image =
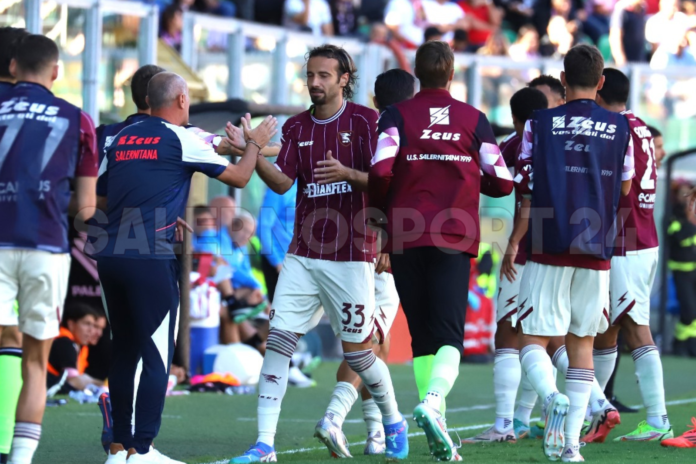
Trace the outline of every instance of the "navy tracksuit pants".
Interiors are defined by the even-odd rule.
[[[117,257],[104,257],[97,260],[102,289],[102,295],[112,331],[113,355],[109,378],[109,383],[113,417],[114,443],[121,443],[126,449],[133,448],[140,454],[147,453],[160,428],[170,367],[174,351],[175,334],[177,329],[179,301],[179,265],[177,259],[132,259]]]

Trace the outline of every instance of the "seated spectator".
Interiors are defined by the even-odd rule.
[[[595,44],[599,44],[600,38],[609,34],[610,26],[610,17],[617,0],[587,0],[585,3],[583,26],[583,31]]]
[[[358,8],[354,0],[330,0],[330,4],[331,14],[333,18],[333,29],[336,36],[350,37],[358,34]]]
[[[317,36],[334,36],[333,21],[328,3],[324,0],[286,0],[284,7],[284,26],[294,30],[310,32]]]
[[[503,10],[495,6],[491,0],[462,0],[457,3],[465,13],[469,26],[468,33],[468,37],[470,44],[470,51],[474,52],[485,44],[492,33],[500,29],[503,17]]]
[[[680,42],[673,44],[671,41],[661,45],[653,55],[650,62],[650,66],[655,69],[664,69],[671,66],[696,66],[696,56],[694,46],[694,33],[690,34],[685,32]],[[672,88],[673,92],[677,89]]]
[[[653,52],[657,52],[658,48],[664,47],[663,55],[674,54],[681,45],[688,29],[688,17],[679,10],[679,4],[678,0],[661,0],[659,12],[647,20],[645,33],[647,41],[652,45]]]
[[[385,11],[385,17],[384,21],[396,40],[404,47],[410,49],[415,49],[424,42],[423,32],[426,26],[425,12],[421,3],[413,0],[390,0]]]
[[[219,254],[220,248],[218,237],[218,233],[216,229],[216,221],[211,208],[205,205],[196,205],[193,211],[194,219],[192,227],[194,231],[192,237],[192,248],[195,253],[204,253]]]
[[[581,19],[578,15],[583,16],[584,11],[576,9],[571,0],[537,0],[534,9],[534,23],[541,38],[541,44],[540,51],[543,56],[552,56],[559,58],[565,55],[570,48],[582,40],[582,24]]]
[[[160,30],[159,37],[168,45],[178,51],[181,51],[181,44],[183,23],[182,19],[183,11],[177,4],[172,4],[165,8],[161,15],[160,24]]]
[[[454,38],[452,48],[455,53],[463,53],[469,51],[469,45],[468,34],[465,30],[461,29],[457,29],[454,33]]]
[[[422,0],[422,6],[427,24],[433,26],[437,26],[443,33],[443,40],[447,42],[451,42],[453,38],[455,29],[469,29],[469,22],[465,17],[464,11],[455,3],[445,0]]]
[[[103,386],[103,382],[93,378],[84,372],[87,367],[89,350],[88,345],[92,339],[97,319],[101,316],[97,310],[86,304],[75,303],[66,307],[62,324],[60,328],[59,336],[54,339],[49,355],[48,364],[47,387],[50,388],[59,384],[66,374],[66,379],[59,392],[66,393],[72,390],[83,390],[90,385]]]
[[[611,16],[610,25],[609,38],[612,56],[617,67],[623,66],[628,62],[645,62],[647,58],[645,46],[646,42],[646,12],[643,0],[619,0],[615,7]]]
[[[532,17],[535,0],[495,0],[495,4],[503,9],[504,13],[504,21],[516,32],[523,26],[529,23]]]
[[[430,26],[425,29],[424,34],[424,42],[437,41],[441,41],[443,37],[442,33],[438,28],[434,26]]]
[[[108,376],[111,363],[111,351],[112,349],[111,338],[108,334],[104,337],[104,332],[108,326],[107,319],[104,313],[99,309],[96,318],[91,337],[88,343],[89,347],[87,363],[87,367],[85,373],[93,378],[104,382]]]
[[[500,32],[496,32],[490,35],[486,43],[482,47],[477,50],[477,54],[487,56],[508,56],[509,52],[509,44],[507,38]]]
[[[512,59],[516,61],[522,61],[539,58],[540,57],[539,48],[539,37],[535,28],[529,24],[520,28],[517,40],[509,47],[509,54]]]

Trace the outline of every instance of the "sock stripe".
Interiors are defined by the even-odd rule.
[[[41,425],[32,423],[19,422],[15,424],[14,433],[14,438],[26,438],[34,440],[39,441],[41,436]]]
[[[496,349],[495,352],[495,356],[510,355],[519,356],[520,353],[519,350],[513,349]]]
[[[546,351],[542,346],[538,345],[528,345],[523,348],[520,352],[520,359],[524,358],[524,356],[532,351],[539,350],[546,352],[544,351]]]
[[[289,358],[293,355],[299,341],[299,337],[294,333],[282,330],[273,329],[269,333],[266,345],[267,350],[271,350]]]
[[[654,345],[647,345],[633,350],[631,354],[634,360],[635,361],[636,361],[647,354],[654,351],[659,353],[657,347]]]
[[[375,363],[377,358],[372,350],[364,350],[358,352],[348,353],[344,353],[344,357],[351,368],[357,373],[363,372],[371,367]]]
[[[593,383],[594,379],[594,369],[570,368],[569,366],[566,376],[566,381],[584,382]]]
[[[559,347],[552,357],[552,362],[555,367],[559,367],[557,365],[559,360],[562,355],[566,353],[566,346],[564,345],[560,347]],[[569,371],[567,372],[570,372],[570,368]]]
[[[599,350],[595,349],[593,351],[593,356],[604,356],[613,354],[618,352],[618,346],[616,346],[606,349]]]
[[[0,356],[1,356],[5,355],[6,356],[22,357],[22,349],[20,348],[9,347],[7,348],[0,348]]]

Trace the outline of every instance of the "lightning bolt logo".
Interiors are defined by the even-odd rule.
[[[516,300],[517,295],[514,295],[506,300],[506,304],[505,306],[506,308],[511,305],[515,303],[515,298]]]
[[[381,306],[379,308],[379,317],[380,317],[382,321],[386,323],[386,315]]]
[[[618,305],[621,306],[627,299],[627,293],[629,292],[625,292],[618,300]]]
[[[565,116],[561,116],[557,117],[553,117],[552,124],[552,130],[559,129],[564,129],[565,127]]]
[[[451,105],[444,108],[430,108],[430,118],[431,124],[430,122],[429,128],[436,124],[441,125],[450,125],[449,118],[449,109]]]
[[[527,299],[526,299],[521,303],[520,304],[518,310],[518,314],[522,314],[522,310],[523,311],[527,301]]]

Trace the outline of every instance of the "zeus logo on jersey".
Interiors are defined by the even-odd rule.
[[[461,134],[457,133],[445,132],[434,132],[429,129],[424,129],[420,139],[433,139],[431,140],[460,141]]]
[[[578,116],[571,116],[569,124],[566,124],[566,116],[553,117],[552,124],[552,131],[553,135],[574,135],[599,136],[603,138],[607,138],[614,139],[606,134],[614,134],[616,131],[616,125],[598,121],[596,122],[589,118]],[[572,131],[567,131],[564,129],[572,129]]]
[[[429,108],[430,116],[430,125],[427,127],[431,127],[434,125],[450,125],[449,116],[449,110],[451,105],[444,108]]]
[[[310,198],[322,197],[337,194],[348,193],[352,192],[351,185],[344,181],[345,182],[339,182],[321,185],[315,183],[311,183],[307,185],[303,192],[306,195]]]
[[[0,107],[0,115],[8,113],[12,111],[20,113],[30,113],[23,116],[27,119],[33,119],[34,114],[42,114],[45,116],[56,116],[59,111],[59,106],[47,106],[43,104],[33,103],[24,100],[20,101],[17,99],[12,99],[2,103]]]

